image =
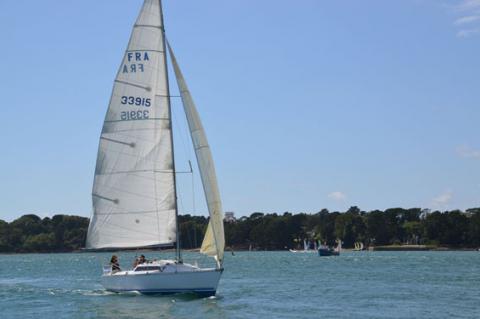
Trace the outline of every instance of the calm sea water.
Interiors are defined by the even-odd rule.
[[[200,299],[187,295],[159,296],[146,296],[134,294],[122,295],[105,292],[99,282],[102,264],[108,260],[108,254],[50,254],[0,255],[0,318],[480,318],[480,252],[346,252],[338,257],[319,257],[315,254],[296,254],[288,252],[238,252],[233,256],[227,253],[225,268],[216,297]],[[184,259],[202,264],[209,261],[196,253],[186,253]],[[135,254],[125,253],[120,255],[121,264],[130,264]],[[146,253],[147,257],[155,257],[154,253]]]

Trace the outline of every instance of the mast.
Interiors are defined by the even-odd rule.
[[[159,0],[159,4],[160,16],[161,23],[163,36],[162,38],[164,55],[164,62],[166,82],[167,102],[167,106],[169,115],[170,135],[170,140],[172,152],[172,162],[174,194],[174,199],[176,226],[176,258],[178,262],[182,262],[182,259],[180,245],[180,231],[178,217],[177,191],[176,184],[176,175],[174,150],[173,135],[173,126],[171,106],[170,90],[169,85],[168,70],[166,48],[166,40],[165,27],[162,6],[162,0]]]

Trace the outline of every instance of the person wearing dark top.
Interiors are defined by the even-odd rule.
[[[139,256],[141,257],[135,258],[133,265],[133,269],[134,268],[139,265],[146,263],[147,261],[144,255]]]
[[[113,255],[111,258],[111,259],[110,263],[112,268],[112,272],[116,272],[121,271],[120,265],[119,264],[118,259],[116,255]]]

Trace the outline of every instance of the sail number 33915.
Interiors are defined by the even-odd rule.
[[[125,111],[121,112],[121,120],[139,120],[148,119],[149,117],[149,111],[147,110],[139,110],[137,111]]]
[[[135,105],[140,106],[150,107],[151,105],[151,99],[149,98],[145,98],[130,96],[122,96],[121,99],[121,104]]]

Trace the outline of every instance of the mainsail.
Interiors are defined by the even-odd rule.
[[[170,110],[164,41],[163,24],[159,0],[145,0],[143,7],[133,29],[130,40],[114,84],[113,91],[101,134],[92,195],[93,201],[93,215],[89,226],[86,247],[90,249],[115,248],[133,248],[137,247],[171,245],[176,241],[176,203],[171,131]]]
[[[168,46],[173,66],[187,119],[201,177],[210,217],[210,219],[204,239],[201,248],[201,252],[210,256],[214,256],[220,265],[222,265],[225,242],[223,224],[223,215],[219,191],[216,176],[213,160],[204,129],[192,98],[181,71],[175,57],[172,48]]]

